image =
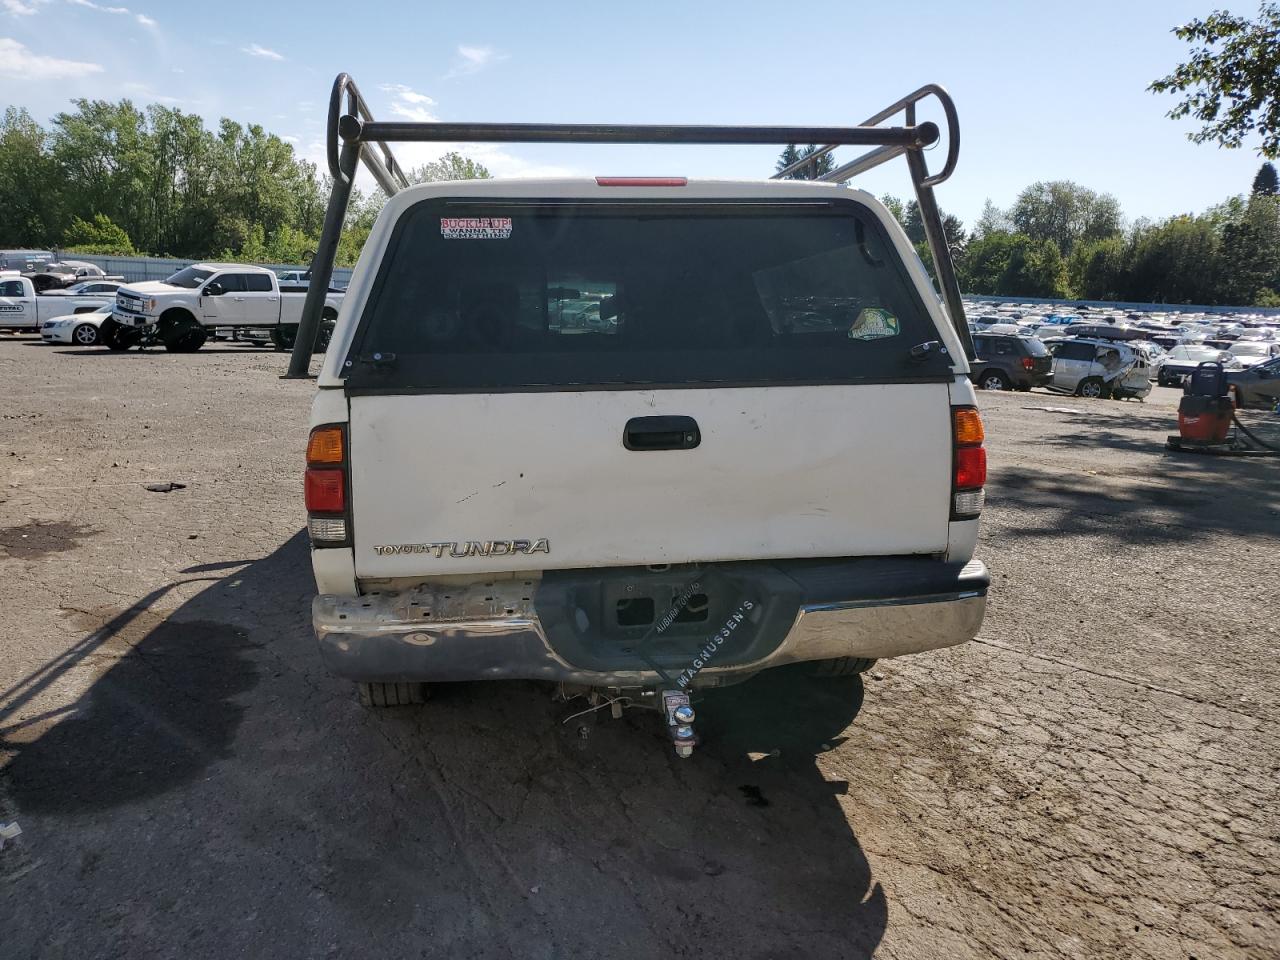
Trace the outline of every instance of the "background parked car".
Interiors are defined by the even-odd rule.
[[[1242,339],[1234,343],[1228,348],[1228,352],[1239,359],[1242,365],[1249,367],[1257,365],[1280,355],[1280,343],[1272,341],[1246,340]]]
[[[971,364],[970,379],[982,389],[1004,390],[1009,389],[1028,390],[1035,386],[1047,386],[1052,380],[1052,358],[1043,343],[1037,338],[988,332],[978,334],[973,338],[977,359]]]
[[[1227,352],[1202,345],[1185,343],[1174,347],[1160,362],[1157,372],[1157,381],[1162,386],[1178,386],[1184,376],[1189,376],[1202,362],[1213,361],[1221,362],[1227,371],[1241,370],[1244,366],[1238,358]]]
[[[1255,365],[1244,370],[1228,372],[1227,376],[1228,388],[1234,397],[1237,407],[1251,407],[1273,409],[1280,403],[1280,356],[1264,363]]]
[[[96,311],[89,313],[72,314],[54,318],[43,323],[40,330],[42,340],[49,343],[68,343],[80,346],[96,346],[100,340],[100,327],[103,321],[110,316],[114,308],[114,303],[108,302]]]
[[[122,281],[92,279],[94,280],[84,280],[63,288],[46,291],[45,296],[80,296],[97,294],[114,297],[118,288],[124,285]]]

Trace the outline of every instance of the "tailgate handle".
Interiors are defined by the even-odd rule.
[[[701,438],[698,425],[693,418],[685,416],[650,416],[632,418],[626,424],[623,437],[624,447],[629,450],[639,451],[692,449],[699,446]]]

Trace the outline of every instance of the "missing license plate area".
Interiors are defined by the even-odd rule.
[[[652,597],[626,597],[618,600],[616,604],[616,622],[619,627],[647,627],[653,624],[656,615],[657,605]],[[674,619],[673,623],[697,623],[706,622],[708,618],[709,600],[706,594],[698,593],[690,597],[688,602],[678,613]],[[668,609],[674,608],[677,598],[673,596]]]

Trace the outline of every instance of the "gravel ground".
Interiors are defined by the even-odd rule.
[[[310,384],[277,380],[284,357],[243,347],[208,347],[196,355],[115,354],[1,338],[5,399],[0,421],[0,602],[0,822],[17,819],[24,833],[0,852],[0,957],[482,957],[989,958],[1272,958],[1280,956],[1280,826],[1277,822],[1280,462],[1168,455],[1177,395],[1161,388],[1146,404],[1091,402],[1039,393],[983,395],[993,474],[981,548],[995,581],[979,641],[936,654],[881,663],[865,686],[776,672],[708,699],[702,710],[708,742],[691,761],[676,761],[650,715],[600,720],[584,740],[537,684],[445,687],[427,707],[368,712],[320,665],[307,621],[311,584],[298,481]],[[186,484],[166,494],[145,491],[156,480]]]

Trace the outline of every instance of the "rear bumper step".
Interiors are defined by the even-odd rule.
[[[840,560],[730,563],[658,572],[635,568],[549,572],[540,580],[522,578],[447,585],[426,584],[407,590],[354,597],[321,595],[313,602],[313,621],[324,661],[336,675],[367,682],[535,679],[627,688],[663,683],[658,666],[673,678],[700,660],[692,686],[720,686],[781,664],[846,657],[879,659],[936,649],[972,640],[984,619],[989,573],[979,560],[962,566],[928,558],[907,557]],[[668,617],[664,599],[646,624],[622,623],[622,609],[648,596],[697,598]]]

